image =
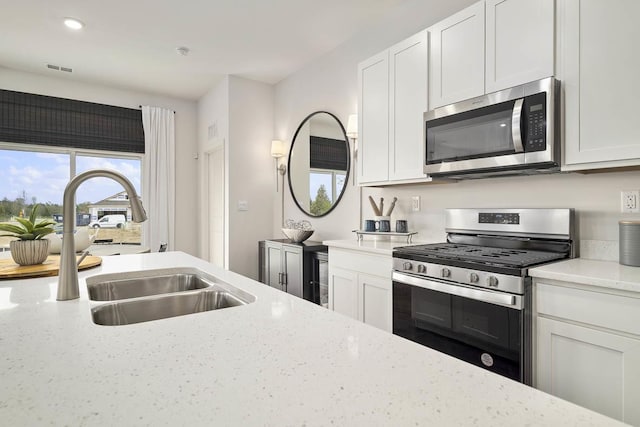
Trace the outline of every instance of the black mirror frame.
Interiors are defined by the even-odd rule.
[[[290,148],[287,165],[287,171],[291,171],[291,157],[296,139],[303,125],[314,115],[324,113],[329,115],[335,119],[343,133],[346,146],[347,158],[347,169],[345,177],[345,184],[336,201],[332,204],[331,208],[321,215],[313,215],[303,209],[299,203],[294,193],[291,180],[291,174],[287,173],[288,177],[289,190],[294,201],[299,210],[303,212],[306,215],[312,218],[320,218],[325,216],[332,212],[341,200],[347,188],[349,181],[349,176],[351,172],[351,156],[349,140],[343,125],[337,116],[327,111],[314,111],[303,119],[297,129],[293,137]]]

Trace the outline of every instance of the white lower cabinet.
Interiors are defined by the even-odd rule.
[[[391,256],[374,254],[351,250],[329,247],[329,308],[335,311],[392,333],[392,288],[391,271],[392,261]]]
[[[581,289],[570,283],[542,281],[538,278],[535,283],[536,303],[536,387],[544,391],[587,408],[634,425],[640,425],[640,406],[638,402],[640,388],[640,296],[601,293],[593,288]]]

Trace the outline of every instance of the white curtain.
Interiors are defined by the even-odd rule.
[[[167,250],[173,250],[175,241],[175,119],[173,111],[158,107],[142,106],[142,116],[145,139],[145,153],[143,163],[143,185],[142,200],[149,219],[143,223],[143,245],[149,247],[152,252],[157,252],[161,243],[167,243]]]

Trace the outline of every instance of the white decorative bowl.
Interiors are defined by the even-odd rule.
[[[294,242],[299,243],[304,241],[308,239],[314,232],[314,230],[304,230],[296,229],[282,228],[282,232],[286,237]]]

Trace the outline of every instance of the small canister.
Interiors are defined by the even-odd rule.
[[[624,220],[619,222],[619,263],[624,265],[635,266],[640,266],[640,221],[632,221]]]

